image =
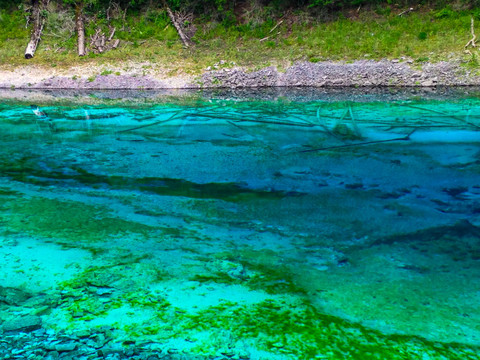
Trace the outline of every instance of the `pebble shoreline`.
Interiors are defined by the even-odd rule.
[[[480,86],[480,76],[459,62],[449,62],[427,63],[416,65],[410,60],[384,60],[380,61],[361,60],[350,63],[338,62],[297,62],[282,72],[273,66],[250,72],[231,63],[222,62],[206,69],[201,76],[186,75],[171,77],[154,70],[147,72],[139,70],[144,66],[103,76],[100,68],[90,69],[89,77],[76,68],[66,72],[73,74],[82,73],[82,76],[68,76],[53,69],[38,69],[34,77],[30,67],[17,68],[13,70],[0,70],[0,88],[11,89],[127,89],[135,90],[144,89],[187,89],[234,88],[293,87],[424,87],[447,86]]]
[[[81,333],[68,335],[64,332],[55,333],[52,329],[46,330],[42,328],[32,331],[24,329],[19,332],[4,333],[0,342],[0,359],[4,360],[11,359],[52,360],[60,359],[69,360],[98,360],[102,359],[117,360],[123,359],[140,360],[161,360],[200,359],[200,357],[182,354],[178,349],[159,350],[151,349],[157,345],[151,343],[136,345],[134,341],[121,343],[115,342],[111,329],[105,327],[91,333],[85,330]],[[219,356],[211,358],[217,360],[229,359],[228,357]]]

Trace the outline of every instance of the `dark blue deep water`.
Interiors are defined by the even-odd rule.
[[[0,104],[0,359],[319,359],[480,359],[480,98],[474,89],[441,89],[437,91],[287,90],[169,94],[147,93],[6,93]]]

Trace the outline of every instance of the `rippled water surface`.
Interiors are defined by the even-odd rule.
[[[180,359],[480,359],[480,98],[460,90],[453,95],[430,93],[335,93],[308,91],[292,95],[271,93],[187,95],[175,97],[136,94],[136,99],[119,95],[57,98],[36,96],[19,101],[6,99],[0,102],[0,323],[0,358]]]

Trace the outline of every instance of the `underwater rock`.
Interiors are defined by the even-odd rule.
[[[461,194],[466,192],[468,191],[468,187],[460,186],[459,187],[447,188],[442,189],[443,191],[444,192],[453,197],[458,198]]]
[[[45,315],[51,313],[51,308],[48,306],[42,306],[33,309],[30,314],[33,315]]]
[[[42,324],[42,320],[40,316],[35,316],[29,315],[31,316],[18,317],[4,322],[3,329],[4,332],[31,332],[40,329]]]
[[[72,351],[76,349],[77,345],[75,342],[70,342],[66,343],[63,343],[55,345],[55,350],[59,352],[67,352]]]
[[[350,184],[345,184],[345,188],[348,189],[354,190],[357,189],[363,189],[364,185],[361,183],[352,183]]]
[[[116,342],[112,342],[112,343],[107,344],[97,351],[98,356],[102,356],[106,357],[110,355],[111,356],[117,356],[117,354],[122,354],[125,350],[121,343]]]
[[[86,338],[90,337],[91,333],[90,331],[86,329],[81,329],[83,330],[78,330],[74,332],[74,335],[79,338]]]
[[[251,276],[250,272],[245,268],[242,264],[226,260],[216,260],[207,264],[206,268],[210,271],[215,274],[224,274],[231,278],[231,279],[243,281],[248,280]]]
[[[307,167],[303,167],[295,166],[296,167],[292,167],[284,169],[283,169],[275,173],[274,175],[278,177],[282,176],[286,177],[295,178],[293,179],[301,178],[305,177],[307,175],[311,175],[312,173],[312,169]]]
[[[377,193],[376,197],[380,199],[388,200],[389,199],[397,199],[403,196],[404,194],[399,193],[395,192],[385,192],[378,190],[375,192]]]
[[[97,271],[93,271],[86,280],[86,283],[93,286],[104,289],[110,287],[119,280],[120,280],[122,275],[111,272]]]
[[[58,359],[60,354],[56,351],[53,351],[49,352],[45,359],[48,360],[53,360]]]
[[[32,335],[39,337],[41,337],[45,335],[46,334],[46,330],[43,328],[36,330],[32,332]]]
[[[9,287],[1,287],[0,285],[0,303],[5,303],[8,305],[18,305],[23,304],[26,300],[30,298],[31,296],[30,294],[20,289]]]
[[[100,348],[104,346],[109,340],[110,339],[107,339],[103,333],[99,333],[90,337],[91,339],[95,341],[95,343],[94,347],[96,348]]]
[[[56,295],[36,294],[38,295],[33,295],[26,300],[22,305],[26,307],[37,308],[39,308],[43,306],[48,306],[53,307],[57,305],[59,301],[59,297],[60,296]]]

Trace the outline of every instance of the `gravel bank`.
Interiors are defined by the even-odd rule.
[[[249,71],[239,67],[215,69],[207,68],[202,75],[197,76],[182,74],[173,76],[152,64],[131,64],[126,68],[122,63],[122,69],[109,66],[109,71],[105,71],[105,65],[97,66],[72,67],[71,69],[42,68],[33,65],[0,70],[0,88],[33,89],[129,89],[133,90],[144,89],[233,88],[282,87],[376,87],[395,86],[399,87],[470,86],[480,85],[480,75],[457,62],[424,63],[421,67],[413,66],[411,61],[386,60],[380,61],[361,60],[352,63],[334,62],[321,62],[317,63],[297,62],[282,72],[273,66],[256,71]]]

